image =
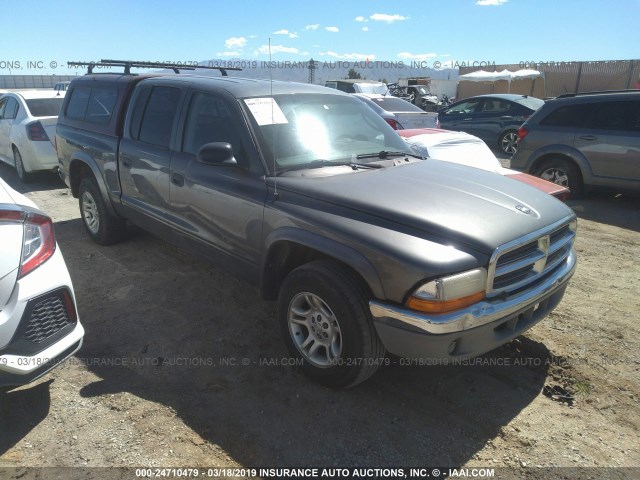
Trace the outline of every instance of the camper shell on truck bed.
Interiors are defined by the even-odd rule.
[[[576,216],[566,205],[534,188],[490,172],[420,157],[372,110],[352,96],[316,85],[235,78],[174,75],[141,76],[102,74],[72,80],[58,123],[57,140],[61,176],[77,198],[87,234],[98,243],[107,244],[124,239],[130,221],[215,262],[225,269],[257,286],[264,299],[277,301],[277,320],[291,354],[302,361],[303,371],[326,386],[348,387],[363,381],[385,362],[386,352],[416,358],[455,360],[480,355],[516,337],[546,316],[559,303],[577,264],[573,244],[576,232]]]

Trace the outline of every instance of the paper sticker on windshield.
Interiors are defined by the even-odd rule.
[[[265,125],[280,124],[284,124],[288,123],[287,119],[277,103],[273,98],[269,97],[263,98],[253,98],[244,100],[247,106],[260,126]]]

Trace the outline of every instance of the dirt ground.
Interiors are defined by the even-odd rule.
[[[82,228],[76,200],[52,174],[24,187],[9,167],[0,166],[0,175],[15,188],[25,193],[54,218],[57,238],[73,279],[81,320],[86,330],[84,346],[77,356],[32,385],[0,393],[0,467],[48,466],[283,467],[398,467],[403,466],[496,467],[526,478],[550,478],[541,467],[580,467],[572,472],[599,472],[586,467],[640,467],[640,201],[633,197],[600,195],[569,203],[580,218],[576,247],[580,264],[561,305],[547,318],[522,337],[468,365],[427,367],[403,365],[396,359],[366,383],[348,391],[335,391],[313,384],[290,363],[275,320],[275,305],[260,300],[258,292],[216,267],[134,228],[129,241],[106,248],[92,243]],[[0,477],[19,478],[20,470],[0,470]],[[621,478],[635,478],[640,469],[630,469]]]

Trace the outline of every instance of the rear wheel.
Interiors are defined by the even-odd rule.
[[[501,151],[506,154],[511,155],[515,154],[517,150],[517,140],[518,138],[516,130],[510,130],[503,133],[499,138],[498,145]]]
[[[554,157],[544,161],[535,171],[534,174],[543,179],[552,182],[570,189],[570,199],[578,198],[583,193],[583,185],[582,176],[580,170],[572,161],[559,157]]]
[[[332,261],[315,261],[297,268],[287,276],[280,290],[278,301],[278,316],[287,346],[294,357],[300,359],[303,371],[317,382],[333,388],[345,388],[353,386],[369,378],[385,360],[385,350],[377,335],[368,307],[370,296],[362,281],[347,268]]]
[[[108,211],[96,181],[93,177],[87,176],[82,179],[79,186],[79,206],[84,225],[90,237],[98,244],[106,245],[115,243],[123,239],[126,234],[126,223],[124,219],[113,215]]]
[[[33,174],[25,170],[24,163],[21,155],[18,149],[14,145],[13,149],[13,153],[16,171],[18,176],[23,183],[30,183],[33,179]]]

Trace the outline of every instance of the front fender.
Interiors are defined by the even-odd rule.
[[[285,226],[271,232],[265,240],[265,253],[262,264],[261,273],[261,283],[263,292],[268,290],[271,279],[269,272],[272,267],[275,252],[278,250],[278,246],[288,242],[305,247],[341,262],[350,267],[363,278],[376,298],[385,298],[383,286],[377,271],[367,258],[358,251],[339,242],[309,231],[289,226]]]

